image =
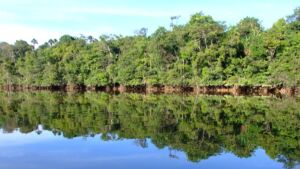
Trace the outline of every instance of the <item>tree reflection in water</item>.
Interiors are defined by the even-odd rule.
[[[112,95],[104,93],[67,93],[35,92],[33,93],[0,93],[0,125],[3,130],[8,133],[18,129],[23,133],[28,133],[34,131],[39,135],[44,130],[52,131],[54,135],[62,135],[67,138],[72,138],[80,136],[93,137],[97,134],[101,134],[101,139],[105,141],[109,140],[136,139],[135,144],[146,149],[148,145],[148,139],[159,148],[169,147],[169,154],[171,158],[177,158],[176,151],[184,151],[190,161],[197,162],[226,151],[231,152],[242,158],[250,157],[258,147],[262,147],[271,158],[285,164],[286,168],[291,168],[300,162],[300,98],[250,97],[216,96],[194,96],[172,95],[152,95],[130,94]]]

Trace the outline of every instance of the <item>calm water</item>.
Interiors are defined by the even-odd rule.
[[[215,96],[152,95],[129,94],[113,95],[102,93],[87,93],[81,94],[41,92],[35,93],[0,93],[0,169],[51,169],[55,168],[68,169],[96,169],[100,168],[115,169],[128,168],[133,169],[150,168],[181,169],[185,168],[194,169],[236,169],[275,169],[292,168],[299,169],[300,153],[300,98],[251,97]]]

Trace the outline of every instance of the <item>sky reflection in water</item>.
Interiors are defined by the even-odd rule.
[[[176,150],[171,151],[177,158],[171,158],[169,149],[165,148],[160,150],[152,144],[150,139],[146,141],[151,144],[145,149],[137,145],[133,139],[126,139],[119,141],[102,141],[99,135],[87,138],[81,137],[71,139],[67,139],[61,136],[54,136],[50,131],[44,131],[39,135],[34,132],[27,134],[22,134],[18,132],[7,134],[0,134],[0,168],[11,169],[19,169],[23,168],[30,169],[40,168],[47,169],[59,168],[70,169],[79,169],[88,168],[92,169],[105,168],[117,169],[122,168],[128,168],[135,169],[144,168],[148,169],[159,168],[170,168],[175,169],[185,168],[194,169],[205,168],[216,169],[220,168],[227,169],[238,169],[242,168],[247,169],[263,169],[267,168],[278,169],[283,169],[283,164],[274,161],[267,156],[263,149],[257,149],[251,158],[239,158],[231,153],[222,153],[219,155],[211,157],[207,160],[202,161],[198,163],[194,163],[187,160],[185,154]]]

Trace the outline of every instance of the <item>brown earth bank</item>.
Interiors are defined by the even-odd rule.
[[[199,87],[193,86],[167,86],[161,85],[145,86],[147,85],[129,86],[118,85],[112,86],[92,86],[76,85],[54,86],[36,86],[14,85],[5,85],[0,88],[5,91],[37,91],[41,90],[56,91],[79,92],[77,91],[99,91],[113,93],[122,93],[126,92],[131,93],[195,93],[199,94],[232,95],[259,95],[263,96],[274,95],[287,95],[289,96],[300,95],[300,87],[293,87],[271,86],[197,86]]]

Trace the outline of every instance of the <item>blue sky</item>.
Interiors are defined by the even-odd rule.
[[[89,35],[97,37],[102,34],[116,34],[131,35],[136,30],[143,27],[148,27],[150,34],[159,26],[169,27],[170,21],[170,16],[177,15],[182,15],[178,23],[186,23],[192,14],[201,11],[212,16],[217,20],[224,21],[229,25],[233,25],[246,16],[253,16],[259,18],[266,29],[270,27],[275,21],[292,13],[294,8],[300,5],[300,0],[171,0],[167,1],[159,0],[0,0],[0,41],[5,41],[13,44],[17,39],[23,39],[29,41],[35,37],[41,44],[51,38],[58,38],[64,34],[69,34],[75,36],[80,36],[80,34]]]

